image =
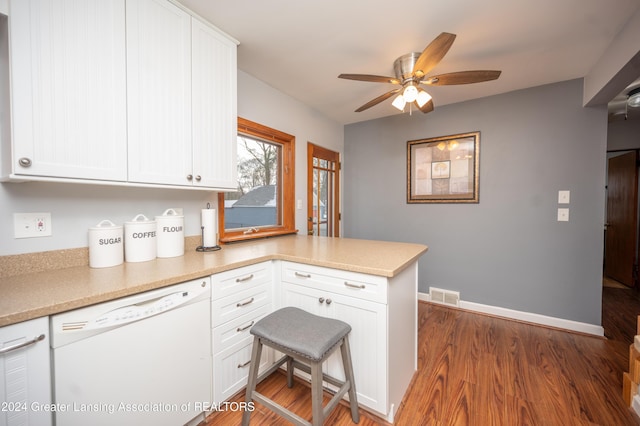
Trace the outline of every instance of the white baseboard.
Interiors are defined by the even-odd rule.
[[[604,327],[565,319],[542,315],[534,313],[520,311],[494,306],[460,300],[459,304],[459,308],[471,311],[489,314],[506,318],[554,327],[584,333],[600,336],[604,336]],[[418,299],[424,301],[430,301],[429,294],[418,292]]]

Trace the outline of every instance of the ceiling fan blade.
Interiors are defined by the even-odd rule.
[[[425,48],[418,58],[414,66],[413,71],[416,77],[420,78],[424,76],[440,62],[449,50],[457,35],[454,34],[443,32]]]
[[[434,110],[434,104],[432,100],[429,100],[428,102],[421,107],[416,103],[415,105],[425,114],[430,112]]]
[[[489,70],[475,70],[473,71],[466,71],[443,74],[430,77],[422,81],[422,83],[430,85],[454,85],[469,84],[494,80],[500,76],[501,71]]]
[[[400,91],[402,89],[395,89],[380,96],[372,100],[355,110],[355,112],[361,112],[371,107],[376,105],[385,100],[389,98]]]
[[[354,80],[370,82],[386,83],[395,84],[399,84],[401,83],[398,79],[391,77],[373,75],[361,74],[339,74],[338,78]]]

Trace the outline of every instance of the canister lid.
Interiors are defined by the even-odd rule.
[[[122,229],[122,226],[118,226],[111,221],[106,219],[99,222],[95,227],[91,227],[88,229],[97,231],[102,230],[113,230]]]
[[[151,224],[156,221],[148,219],[144,214],[138,214],[130,221],[125,222],[125,225],[136,225]]]
[[[173,218],[177,219],[185,217],[183,215],[179,215],[174,209],[170,208],[169,208],[160,216],[156,216],[156,220],[161,219],[169,219]]]

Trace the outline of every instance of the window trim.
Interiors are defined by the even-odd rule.
[[[224,226],[224,192],[218,193],[218,225],[219,241],[223,243],[250,240],[267,237],[294,234],[299,231],[295,228],[295,136],[268,127],[243,118],[238,116],[237,133],[261,139],[267,142],[275,142],[282,146],[281,188],[282,194],[282,225],[261,227],[255,232],[245,234],[245,229],[227,231]]]

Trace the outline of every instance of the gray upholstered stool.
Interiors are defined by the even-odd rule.
[[[271,313],[256,323],[250,331],[254,338],[246,395],[246,402],[256,401],[282,416],[296,425],[322,425],[325,419],[344,395],[348,392],[352,419],[355,423],[359,423],[359,416],[353,371],[348,341],[348,337],[351,327],[342,321],[316,316],[298,308],[286,307]],[[287,361],[287,387],[293,387],[293,369],[297,368],[311,374],[312,412],[313,424],[255,391],[256,385],[273,372]],[[322,363],[340,346],[345,373],[345,381],[341,381],[322,373]],[[273,348],[285,354],[280,360],[258,377],[258,370],[263,345]],[[323,409],[323,380],[340,388]],[[243,415],[242,425],[248,426],[252,411],[246,410]]]

